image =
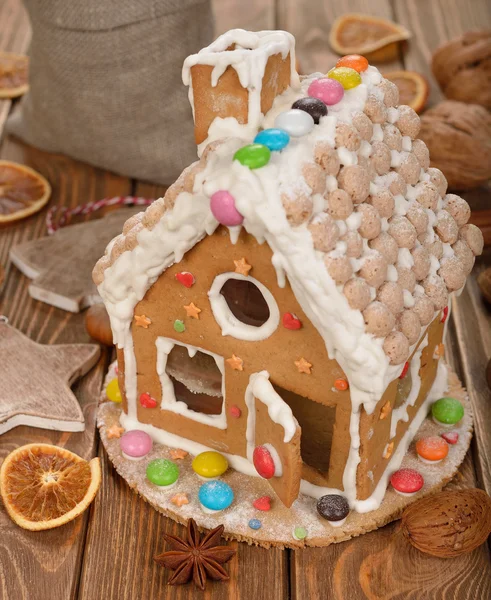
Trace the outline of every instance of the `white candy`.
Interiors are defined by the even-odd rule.
[[[296,109],[292,109],[288,111],[280,113],[276,118],[274,124],[275,128],[281,129],[287,132],[290,136],[299,137],[307,134],[314,128],[314,121],[311,115],[302,110]]]

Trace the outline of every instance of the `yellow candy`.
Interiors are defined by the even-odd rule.
[[[214,451],[208,451],[200,454],[195,457],[192,463],[193,470],[199,475],[206,478],[213,478],[221,475],[228,469],[228,462],[222,454]]]
[[[106,393],[107,397],[112,401],[116,403],[122,403],[122,398],[119,386],[118,378],[115,378],[107,384]]]
[[[362,83],[361,75],[354,69],[347,67],[338,67],[330,70],[327,75],[329,78],[337,80],[343,87],[346,90],[356,87]]]

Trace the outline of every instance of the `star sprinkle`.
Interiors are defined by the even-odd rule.
[[[170,455],[173,460],[177,460],[184,459],[188,454],[188,452],[181,449],[171,449],[170,451]]]
[[[144,315],[135,315],[134,318],[136,326],[141,327],[145,329],[149,329],[148,328],[151,323],[151,320],[147,317]]]
[[[379,419],[382,420],[384,419],[390,414],[391,410],[392,410],[390,401],[387,401],[382,408],[380,414]]]
[[[171,497],[171,502],[175,505],[179,507],[181,507],[186,504],[189,504],[189,500],[187,495],[188,494],[180,492],[182,493],[178,493]]]
[[[388,444],[387,445],[385,449],[383,454],[383,458],[388,459],[392,454],[394,447],[394,443],[393,441]]]
[[[238,357],[234,354],[232,354],[232,357],[227,359],[226,360],[225,362],[229,364],[229,365],[233,370],[242,371],[243,371],[243,360],[239,357]]]
[[[110,427],[106,429],[106,434],[108,439],[119,439],[124,432],[125,430],[116,423]]]
[[[240,260],[234,260],[235,268],[235,272],[245,276],[249,276],[249,272],[252,268],[253,267],[249,264],[248,264],[245,258],[241,258]]]
[[[299,373],[311,374],[311,370],[312,364],[308,362],[302,357],[300,360],[294,362],[295,366],[296,366]]]
[[[199,319],[199,313],[202,313],[201,309],[196,306],[192,301],[189,305],[184,305],[184,308],[186,311],[187,316],[195,319]]]

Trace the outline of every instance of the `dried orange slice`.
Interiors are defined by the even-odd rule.
[[[392,71],[387,73],[383,73],[384,77],[396,84],[399,90],[399,105],[405,104],[410,106],[418,113],[422,112],[428,99],[429,91],[429,85],[425,77],[418,73],[413,71],[402,71]]]
[[[18,97],[24,94],[28,89],[28,70],[29,60],[27,56],[4,52],[0,52],[0,98],[5,98],[10,99]]]
[[[21,219],[41,210],[48,201],[51,194],[51,187],[48,181],[41,175],[29,167],[13,162],[0,160],[0,224]]]
[[[76,518],[87,508],[94,498],[99,488],[101,480],[101,470],[99,458],[95,458],[88,462],[77,455],[63,448],[47,444],[28,444],[13,451],[5,459],[0,470],[0,493],[8,513],[14,522],[25,529],[36,531],[58,527]]]
[[[331,29],[329,39],[332,49],[340,55],[355,54],[363,55],[371,62],[384,62],[392,60],[398,56],[398,43],[410,38],[411,34],[407,29],[386,19],[355,13],[341,15],[334,23]]]

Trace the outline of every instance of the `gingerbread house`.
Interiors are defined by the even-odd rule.
[[[442,338],[452,293],[461,289],[483,244],[479,230],[468,223],[470,209],[464,200],[448,192],[444,175],[430,166],[428,150],[418,136],[419,118],[409,106],[398,106],[398,89],[371,66],[299,78],[295,69],[294,37],[285,32],[248,32],[234,29],[185,62],[183,73],[193,110],[200,159],[185,170],[164,196],[125,224],[122,234],[112,241],[94,271],[94,279],[108,311],[117,348],[120,387],[123,397],[122,425],[127,429],[145,429],[156,441],[197,454],[210,448],[225,454],[232,468],[257,477],[255,456],[266,455],[273,470],[260,469],[282,502],[289,507],[301,492],[316,497],[340,492],[360,513],[377,508],[383,498],[389,476],[399,466],[411,440],[427,413],[431,387],[444,385]],[[328,79],[342,82],[342,90],[324,82]]]

